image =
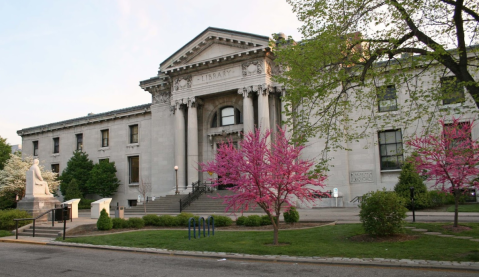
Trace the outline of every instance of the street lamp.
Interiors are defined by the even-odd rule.
[[[175,195],[178,195],[179,194],[178,185],[178,166],[175,165],[174,167],[176,175],[176,188]]]

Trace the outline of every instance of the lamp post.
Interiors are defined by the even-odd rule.
[[[412,206],[413,222],[415,222],[415,209],[414,196],[414,192],[415,188],[414,187],[410,187],[410,193]]]
[[[174,167],[176,175],[176,188],[175,195],[178,195],[179,194],[178,185],[178,174],[177,176],[178,170],[178,166],[175,165]]]

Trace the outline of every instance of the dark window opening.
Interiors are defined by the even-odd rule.
[[[60,141],[58,137],[57,138],[53,138],[53,153],[59,153],[59,146],[60,148],[59,141]]]
[[[33,156],[38,156],[38,141],[33,141]]]
[[[130,143],[138,143],[138,125],[133,125],[129,126],[130,128]]]
[[[109,145],[109,130],[101,130],[101,147],[108,147]]]
[[[139,156],[133,156],[128,158],[129,164],[129,182],[130,184],[139,182]]]
[[[378,100],[378,104],[379,112],[384,112],[393,111],[397,110],[397,100],[396,89],[394,85],[390,85],[386,86],[383,86],[378,88],[378,95],[377,93]]]
[[[76,145],[76,150],[81,151],[83,150],[83,134],[77,134],[76,137],[77,142]]]
[[[457,80],[456,77],[445,77],[441,78],[441,88],[443,100],[443,105],[453,104],[458,103],[462,103],[465,101],[464,88]]]
[[[51,167],[51,171],[55,173],[60,173],[59,170],[60,170],[59,168],[59,164],[52,164]]]
[[[402,135],[401,130],[391,130],[391,131],[378,132],[379,138],[380,156],[381,170],[401,169],[403,162],[404,164],[403,154]]]

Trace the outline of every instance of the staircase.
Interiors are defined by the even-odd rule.
[[[55,238],[59,236],[59,233],[63,231],[63,227],[57,226],[59,227],[52,227],[51,224],[47,224],[43,225],[36,225],[35,228],[35,237],[42,237]],[[18,236],[24,236],[33,237],[33,224],[32,226],[31,224],[29,229],[24,229],[22,233],[19,230]]]
[[[214,199],[213,197],[232,195],[233,193],[227,190],[220,190],[210,193],[203,194],[189,206],[185,207],[182,211],[195,214],[203,214],[224,213],[226,205],[223,203],[223,199]],[[184,198],[187,196],[183,194],[184,195],[169,195],[155,199],[155,201],[149,201],[146,205],[147,214],[157,214],[164,213],[179,214],[179,200]],[[140,217],[144,215],[144,208],[142,204],[125,210],[125,215],[132,217],[136,216]],[[254,211],[246,211],[249,212],[261,212],[257,207]],[[241,213],[240,209],[237,213]]]
[[[180,206],[179,202],[181,198],[185,197],[185,195],[165,195],[167,196],[157,198],[153,201],[149,201],[146,205],[146,209],[148,214],[171,213],[179,213]],[[139,204],[128,209],[125,209],[125,215],[132,216],[144,216],[144,209],[143,204]]]

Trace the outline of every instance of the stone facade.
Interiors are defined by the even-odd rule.
[[[281,125],[283,104],[280,97],[286,92],[283,86],[274,82],[271,77],[281,71],[274,63],[268,37],[216,28],[208,28],[160,64],[160,69],[157,76],[140,82],[140,87],[152,95],[152,103],[148,104],[20,130],[18,134],[22,136],[23,156],[36,155],[46,167],[58,165],[60,172],[64,169],[74,150],[78,149],[78,140],[81,133],[81,147],[95,163],[106,158],[115,162],[121,184],[112,201],[126,206],[138,197],[137,182],[131,180],[131,157],[139,157],[139,177],[149,182],[153,185],[152,197],[175,193],[175,165],[178,166],[178,181],[181,192],[189,189],[194,181],[208,179],[208,174],[201,174],[196,170],[198,162],[204,162],[213,159],[218,143],[230,139],[234,142],[241,140],[243,132],[252,131],[256,125],[263,130]],[[349,201],[369,191],[384,188],[391,189],[397,181],[399,170],[381,170],[379,163],[380,156],[377,144],[377,134],[372,134],[371,141],[362,141],[347,145],[352,151],[333,152],[332,162],[334,166],[329,173],[327,191],[338,187],[343,205],[357,205]],[[304,158],[317,158],[324,145],[320,140],[312,142],[305,152]],[[138,142],[131,143],[131,126],[138,126]],[[103,146],[104,130],[108,130],[108,146]],[[365,150],[364,143],[373,145]],[[475,118],[475,114],[465,118]],[[478,137],[476,130],[472,136]]]

